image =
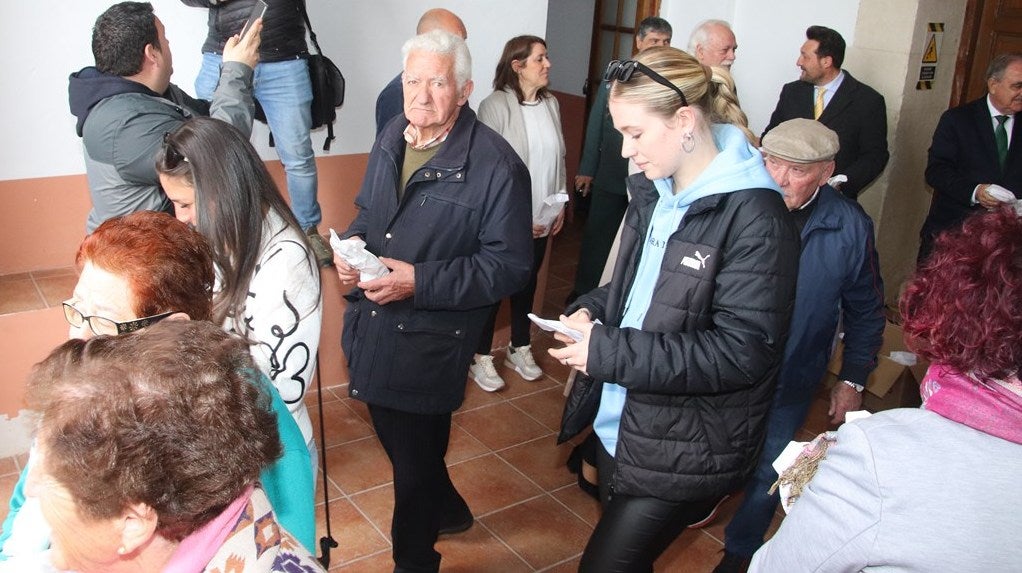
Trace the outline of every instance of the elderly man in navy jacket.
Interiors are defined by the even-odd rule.
[[[358,272],[339,257],[334,258],[342,284],[357,286],[347,296],[342,343],[349,367],[351,397],[367,403],[376,432],[393,466],[395,502],[392,531],[395,571],[438,571],[441,557],[433,547],[439,534],[463,531],[471,527],[474,517],[450,480],[444,458],[448,445],[452,412],[462,404],[469,366],[491,305],[521,288],[528,279],[532,262],[530,178],[524,163],[502,137],[479,121],[466,104],[472,90],[470,57],[464,39],[436,30],[413,38],[404,44],[404,117],[390,121],[375,142],[356,204],[360,212],[344,236],[364,238],[367,249],[392,270],[383,278],[361,281]]]
[[[832,389],[829,412],[832,424],[842,423],[845,413],[859,408],[866,379],[876,365],[876,354],[882,342],[885,319],[883,311],[883,286],[879,272],[872,221],[859,205],[826,184],[834,169],[834,157],[839,147],[838,134],[815,120],[793,119],[778,125],[762,139],[768,171],[784,192],[785,201],[800,231],[802,243],[794,311],[774,399],[768,418],[767,435],[759,464],[746,489],[743,503],[725,531],[725,554],[715,573],[744,572],[767,531],[780,497],[766,493],[778,476],[771,465],[802,424],[823,378],[831,351],[831,344],[840,319],[844,332],[844,358],[838,381]]]
[[[1022,52],[999,54],[990,63],[986,72],[988,95],[948,110],[941,117],[933,137],[925,173],[926,181],[934,190],[928,215],[921,230],[921,245],[918,257],[920,262],[928,257],[935,237],[946,229],[958,227],[968,215],[986,208],[991,210],[1004,201],[1022,198],[1022,147],[1016,137],[1022,130],[1014,117],[1022,108]],[[999,198],[994,191],[998,186],[1002,189]]]

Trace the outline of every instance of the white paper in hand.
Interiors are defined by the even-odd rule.
[[[577,342],[582,340],[583,336],[582,332],[568,327],[558,320],[552,320],[544,319],[530,312],[527,316],[531,320],[543,330],[551,332],[559,332],[571,338]]]
[[[987,194],[997,201],[1005,203],[1012,202],[1016,200],[1015,194],[1000,185],[994,184],[990,184],[986,189]]]
[[[564,204],[568,202],[569,198],[568,194],[564,192],[558,192],[545,198],[540,209],[533,222],[534,224],[548,228],[551,226],[564,207]]]
[[[360,271],[360,281],[368,281],[386,276],[390,271],[375,255],[366,250],[366,243],[362,240],[357,238],[341,240],[333,228],[330,228],[330,244],[334,252],[350,265]]]

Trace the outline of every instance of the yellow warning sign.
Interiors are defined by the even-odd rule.
[[[927,45],[922,58],[922,63],[937,63],[938,58],[936,34],[931,34],[927,43]]]

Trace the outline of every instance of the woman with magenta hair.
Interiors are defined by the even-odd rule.
[[[921,385],[922,408],[889,410],[841,427],[818,470],[771,541],[754,556],[750,571],[1018,571],[1022,560],[1022,549],[1017,540],[1022,494],[1018,488],[1019,462],[1022,458],[1022,384],[1018,378],[1022,358],[1022,221],[1010,206],[969,218],[961,229],[938,236],[933,253],[911,279],[900,302],[907,345],[932,363]]]

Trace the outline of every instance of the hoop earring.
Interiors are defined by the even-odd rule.
[[[690,132],[683,134],[681,145],[684,152],[689,153],[693,152],[695,145],[693,134]]]

